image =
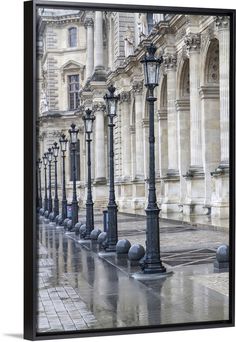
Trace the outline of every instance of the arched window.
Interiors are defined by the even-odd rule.
[[[80,140],[78,140],[76,144],[75,160],[76,174],[76,181],[80,181]],[[73,178],[73,152],[70,143],[70,179],[72,182]]]
[[[76,47],[77,45],[77,29],[76,27],[72,27],[68,29],[68,35],[69,47]]]

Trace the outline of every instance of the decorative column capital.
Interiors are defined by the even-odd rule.
[[[218,27],[218,30],[229,29],[229,17],[227,16],[216,16],[215,19],[216,26]]]
[[[134,81],[132,85],[132,90],[135,95],[140,94],[142,94],[143,90],[143,81]]]
[[[190,52],[195,52],[200,51],[201,39],[201,37],[199,33],[190,33],[185,37],[184,42],[189,53]]]
[[[130,102],[130,92],[126,91],[122,91],[120,94],[120,103],[126,102]]]
[[[93,112],[101,111],[105,111],[106,109],[106,107],[104,103],[102,102],[98,102],[94,103],[92,108]]]
[[[78,108],[74,114],[80,116],[82,116],[83,115],[85,110],[85,106],[83,105],[79,105]]]
[[[163,56],[163,63],[167,71],[168,70],[176,69],[177,61],[177,56],[176,54],[172,54],[168,53]]]
[[[84,24],[84,25],[87,30],[87,27],[93,27],[94,26],[94,22],[92,18],[86,18]]]

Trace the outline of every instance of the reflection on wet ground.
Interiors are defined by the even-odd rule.
[[[130,277],[120,268],[115,267],[114,264],[99,258],[97,254],[82,247],[77,241],[73,233],[65,235],[64,230],[41,223],[39,227],[39,279],[38,332],[102,328],[129,327],[178,323],[223,320],[228,320],[228,292],[226,288],[228,284],[228,274],[221,275],[213,274],[212,260],[208,263],[171,267],[171,264],[167,264],[167,268],[175,270],[171,277],[159,280],[139,281]],[[221,290],[221,284],[225,288]]]

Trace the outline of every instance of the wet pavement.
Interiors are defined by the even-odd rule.
[[[90,243],[81,245],[74,233],[65,234],[64,229],[42,223],[39,224],[38,268],[38,288],[39,292],[38,311],[38,332],[79,330],[99,328],[130,327],[165,324],[224,320],[228,320],[228,273],[213,273],[213,262],[216,248],[223,242],[227,242],[227,234],[222,232],[204,229],[197,229],[191,226],[177,226],[168,222],[161,222],[161,241],[163,260],[166,267],[173,271],[173,275],[163,279],[142,281],[131,278],[130,274],[137,271],[138,267],[129,267],[126,260],[118,260],[114,256],[103,258],[98,256],[96,244],[89,251]],[[141,242],[144,246],[145,236],[145,221],[143,217],[119,214],[118,218],[119,226],[119,238],[126,237],[132,242]],[[95,216],[95,224],[101,228],[101,215],[97,212]]]

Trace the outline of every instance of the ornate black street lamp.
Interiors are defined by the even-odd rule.
[[[104,96],[104,100],[106,101],[107,113],[109,120],[108,124],[109,128],[109,143],[110,141],[109,148],[109,200],[107,208],[108,208],[108,224],[107,239],[107,243],[106,252],[114,252],[116,249],[116,245],[118,240],[117,223],[117,206],[115,200],[114,176],[114,150],[113,133],[113,129],[115,125],[113,121],[116,115],[117,111],[117,104],[120,97],[119,95],[117,96],[114,95],[116,88],[112,85],[107,88],[109,93]]]
[[[158,87],[160,66],[162,62],[162,57],[155,57],[156,47],[152,44],[147,47],[147,53],[141,62],[143,64],[145,81],[145,85],[148,90],[147,100],[149,104],[149,177],[148,184],[149,182],[148,195],[148,205],[146,209],[147,224],[146,231],[146,251],[144,259],[141,265],[143,273],[162,273],[166,272],[166,268],[162,264],[160,253],[160,242],[159,219],[159,214],[160,210],[157,205],[156,199],[155,176],[155,147],[154,124],[154,102],[157,100],[154,96],[154,89],[157,85]]]
[[[72,230],[74,227],[78,220],[78,204],[76,190],[76,148],[78,132],[79,130],[74,127],[76,127],[75,124],[72,123],[71,125],[71,129],[69,129],[70,139],[71,148],[73,157],[72,160],[72,167],[73,185],[73,189],[72,208]]]
[[[37,176],[38,190],[37,188],[38,192],[38,201],[37,205],[40,210],[42,207],[42,195],[41,178],[41,172],[42,164],[42,160],[39,158],[37,161],[37,167],[38,171],[37,174],[38,178]]]
[[[58,192],[57,175],[57,159],[59,151],[59,147],[55,141],[52,147],[54,159],[55,169],[55,186],[54,203],[54,219],[58,214],[59,216],[59,205]]]
[[[65,173],[65,155],[67,148],[67,143],[68,141],[65,135],[63,134],[62,134],[59,140],[62,154],[62,162],[63,160],[62,169],[62,223],[67,217],[67,203],[66,192]]]
[[[89,239],[91,231],[94,229],[94,223],[93,202],[92,198],[91,181],[91,143],[92,141],[91,136],[93,129],[93,123],[95,119],[95,117],[92,113],[92,111],[88,108],[83,116],[84,123],[85,127],[86,136],[87,148],[87,164],[88,168],[87,181],[87,190],[86,211],[86,232],[85,239]]]
[[[47,164],[48,162],[47,153],[44,153],[44,156],[42,157],[44,166],[44,174],[45,178],[44,183],[44,193],[45,191],[44,198],[44,214],[48,209],[48,205],[47,188]]]
[[[52,212],[52,197],[51,180],[51,165],[52,161],[53,153],[51,148],[48,148],[47,156],[48,160],[49,172],[49,185],[48,183],[49,188],[48,205],[48,210],[49,216]]]

